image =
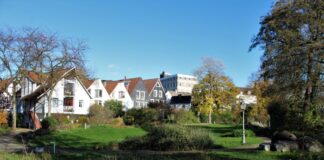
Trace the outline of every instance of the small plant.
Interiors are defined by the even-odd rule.
[[[57,120],[53,117],[49,117],[45,118],[44,120],[42,120],[41,124],[43,129],[50,130],[48,131],[53,131],[57,129],[57,125],[59,124]]]
[[[231,136],[236,137],[242,137],[242,131],[243,133],[242,129],[234,129],[232,132]],[[255,133],[251,130],[247,129],[245,129],[245,136],[248,137],[255,137]]]
[[[174,151],[197,150],[202,150],[212,148],[213,144],[208,131],[202,129],[192,128],[184,126],[178,125],[157,125],[159,126],[154,126],[149,129],[149,133],[146,136],[142,137],[130,138],[121,143],[120,146],[121,149],[130,150],[141,150],[146,149],[164,151]]]

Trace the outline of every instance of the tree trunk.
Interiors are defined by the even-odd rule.
[[[207,123],[211,124],[212,122],[211,114],[212,114],[211,110],[209,110],[209,122]]]
[[[313,58],[312,53],[308,53],[307,70],[307,78],[305,92],[304,98],[303,111],[305,112],[309,109],[309,105],[310,106],[312,102],[312,97],[311,99],[312,95],[311,97],[313,90],[313,83],[312,85],[313,77],[313,60],[312,60]]]
[[[48,117],[52,116],[51,115],[52,103],[52,88],[49,92],[49,95],[47,97],[48,105],[47,103],[48,107]]]
[[[197,116],[198,122],[202,122],[200,120],[200,111],[198,111],[198,118]]]
[[[16,130],[16,95],[15,91],[16,85],[13,85],[12,94],[11,103],[13,108],[12,115],[12,130]]]

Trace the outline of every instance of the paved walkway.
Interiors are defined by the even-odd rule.
[[[20,152],[25,151],[26,148],[24,144],[22,144],[22,141],[17,141],[15,138],[16,135],[21,133],[31,131],[30,129],[21,128],[17,128],[16,131],[12,131],[8,134],[0,136],[0,152]]]

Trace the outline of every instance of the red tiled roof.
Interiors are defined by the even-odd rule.
[[[148,93],[152,93],[151,92],[153,89],[155,85],[158,81],[157,77],[156,79],[152,79],[144,80],[144,84],[148,92]]]
[[[0,80],[0,91],[4,91],[8,86],[11,82],[13,80],[11,79],[7,79],[3,80]]]
[[[125,86],[129,94],[131,94],[134,89],[135,88],[137,84],[142,78],[138,77],[134,78],[126,79],[119,80],[116,82],[122,82],[126,81],[124,82],[129,82],[128,86]]]
[[[87,79],[83,79],[82,82],[84,85],[86,89],[87,87],[87,89],[91,86],[94,81],[94,80]]]
[[[111,94],[112,92],[115,88],[119,82],[113,81],[108,81],[110,82],[106,82],[105,88],[108,93]]]

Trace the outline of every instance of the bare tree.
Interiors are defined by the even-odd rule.
[[[39,77],[39,82],[41,85],[45,96],[47,101],[48,111],[48,116],[51,116],[52,106],[52,95],[55,87],[64,74],[66,72],[72,68],[77,68],[78,72],[74,72],[77,74],[86,70],[84,63],[84,53],[87,49],[86,43],[82,41],[76,41],[64,39],[58,39],[57,34],[50,33],[46,33],[36,28],[27,28],[24,30],[28,36],[28,40],[31,45],[31,49],[34,53],[33,54],[31,65],[34,72],[38,73]]]

